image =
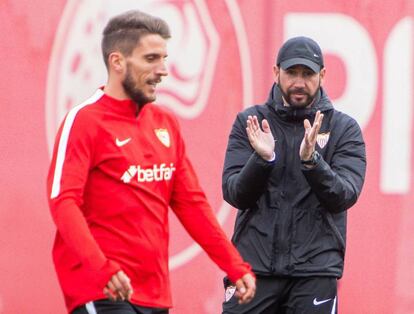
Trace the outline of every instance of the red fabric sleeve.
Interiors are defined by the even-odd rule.
[[[206,252],[209,256],[228,276],[231,281],[235,282],[247,273],[251,272],[251,268],[249,264],[243,261],[241,256],[225,234],[218,222],[214,214],[212,209],[208,203],[205,195],[200,186],[194,170],[190,162],[185,153],[185,145],[179,133],[177,136],[178,153],[180,162],[178,165],[175,173],[173,191],[170,204],[172,209],[184,227],[191,236]]]
[[[48,197],[51,213],[60,235],[65,243],[73,252],[78,257],[81,262],[93,271],[97,271],[108,279],[121,268],[114,262],[108,261],[89,230],[88,224],[81,208],[83,202],[82,198],[85,184],[87,180],[89,171],[92,166],[94,136],[93,132],[98,132],[91,125],[91,121],[80,112],[74,118],[72,110],[66,118],[58,133],[48,177],[47,183]]]

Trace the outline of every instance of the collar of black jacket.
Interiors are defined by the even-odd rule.
[[[274,83],[269,94],[269,97],[266,104],[275,110],[278,115],[283,119],[289,121],[303,121],[305,118],[313,120],[313,118],[318,110],[322,112],[328,111],[333,109],[332,103],[325,92],[321,86],[314,102],[310,108],[298,108],[288,107],[284,105],[281,91],[280,90],[276,83]]]

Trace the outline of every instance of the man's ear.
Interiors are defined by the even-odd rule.
[[[279,81],[280,69],[278,66],[274,65],[273,67],[273,71],[274,81],[277,83]]]
[[[320,72],[320,84],[322,87],[326,73],[326,68],[323,68]]]
[[[126,65],[126,61],[123,55],[119,52],[113,52],[109,55],[108,60],[108,64],[111,69],[115,72],[121,74],[124,70]]]

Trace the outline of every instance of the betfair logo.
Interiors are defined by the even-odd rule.
[[[138,166],[133,165],[129,167],[127,171],[126,170],[120,179],[125,183],[130,183],[136,176],[137,182],[167,181],[171,180],[173,173],[176,169],[172,162],[168,168],[164,162],[163,164],[159,165],[153,165],[153,167],[144,169],[137,165]]]

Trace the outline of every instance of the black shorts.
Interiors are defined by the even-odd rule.
[[[223,314],[310,314],[314,313],[323,314],[332,314],[337,313],[338,304],[337,291],[337,279],[334,277],[302,277],[298,278],[292,277],[288,278],[268,276],[257,276],[257,287],[255,296],[250,303],[243,305],[238,305],[238,300],[234,295],[234,289],[225,278],[225,299],[223,303]]]
[[[100,300],[94,301],[89,302],[82,306],[75,309],[71,314],[168,314],[169,310],[165,308],[152,308],[139,306],[126,301],[111,301],[108,299],[104,299]]]

